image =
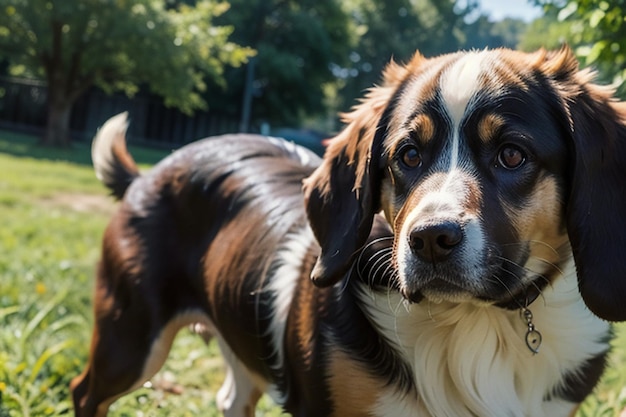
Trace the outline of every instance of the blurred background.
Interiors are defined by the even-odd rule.
[[[417,49],[427,57],[460,49],[506,47],[530,50],[570,44],[584,65],[593,65],[600,73],[600,81],[622,87],[625,75],[626,37],[624,0],[458,0],[159,0],[0,0],[0,128],[37,134],[45,145],[63,146],[90,139],[98,127],[111,115],[128,109],[131,119],[130,141],[171,149],[199,138],[227,132],[258,132],[284,136],[321,152],[320,141],[340,128],[337,113],[348,110],[367,88],[378,82],[382,68],[390,59],[406,62]]]

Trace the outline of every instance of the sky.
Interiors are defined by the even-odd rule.
[[[531,21],[535,18],[541,16],[541,8],[531,4],[531,1],[527,0],[480,0],[480,8],[483,13],[491,16],[490,20],[494,21],[501,20],[506,17],[519,18],[527,21]]]

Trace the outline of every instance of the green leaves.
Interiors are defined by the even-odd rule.
[[[571,3],[567,3],[565,7],[561,9],[558,13],[557,18],[560,22],[566,19],[576,12],[578,8],[578,6],[576,2],[569,2]]]
[[[583,66],[593,65],[598,71],[600,80],[605,83],[611,83],[618,87],[618,92],[622,97],[626,96],[626,87],[624,83],[626,67],[626,48],[625,44],[626,36],[626,10],[623,6],[623,0],[572,0],[565,3],[552,0],[544,2],[547,12],[547,16],[555,16],[560,24],[564,24],[568,29],[561,42],[565,41],[571,45],[580,59]]]
[[[223,84],[222,72],[225,65],[239,66],[254,53],[252,49],[239,46],[228,40],[233,27],[212,25],[213,19],[227,11],[228,3],[212,0],[200,0],[194,7],[184,4],[176,8],[170,7],[162,0],[119,0],[113,1],[91,0],[6,0],[0,12],[0,53],[24,74],[44,76],[60,84],[67,97],[74,98],[94,83],[106,91],[123,90],[130,96],[137,92],[140,85],[145,84],[155,93],[163,96],[169,104],[189,113],[207,106],[200,94],[206,89],[205,77]]]
[[[331,63],[344,61],[349,53],[349,44],[352,39],[348,24],[349,16],[343,9],[341,0],[231,0],[231,9],[215,20],[221,25],[236,28],[231,39],[242,45],[247,45],[257,50],[251,94],[254,103],[252,107],[253,119],[266,121],[275,124],[296,123],[305,115],[320,114],[324,109],[324,85],[336,81],[330,69]],[[228,68],[225,74],[227,85],[214,99],[215,104],[234,113],[239,111],[244,93],[246,73],[244,68]]]

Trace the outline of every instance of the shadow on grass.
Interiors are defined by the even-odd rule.
[[[91,155],[91,142],[76,141],[68,148],[60,148],[43,146],[39,144],[37,136],[3,130],[0,130],[0,152],[17,157],[33,158],[42,160],[63,161],[83,165],[92,166]],[[153,165],[172,152],[165,150],[129,145],[129,151],[137,163],[143,165]]]

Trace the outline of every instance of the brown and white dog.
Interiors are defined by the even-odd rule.
[[[216,399],[225,416],[251,416],[261,392],[267,392],[293,416],[568,416],[589,393],[602,375],[611,333],[609,322],[626,320],[626,107],[593,82],[591,72],[579,69],[571,51],[524,53],[501,49],[456,53],[427,59],[418,54],[406,65],[389,64],[380,87],[375,87],[346,119],[347,127],[332,141],[322,161],[308,151],[280,140],[249,135],[222,136],[187,145],[141,176],[124,146],[125,115],[114,117],[99,131],[93,148],[96,173],[122,202],[106,231],[95,296],[95,324],[89,365],[71,384],[77,416],[104,416],[113,400],[145,383],[163,364],[177,330],[194,322],[206,325],[218,341],[228,365],[227,378]]]

